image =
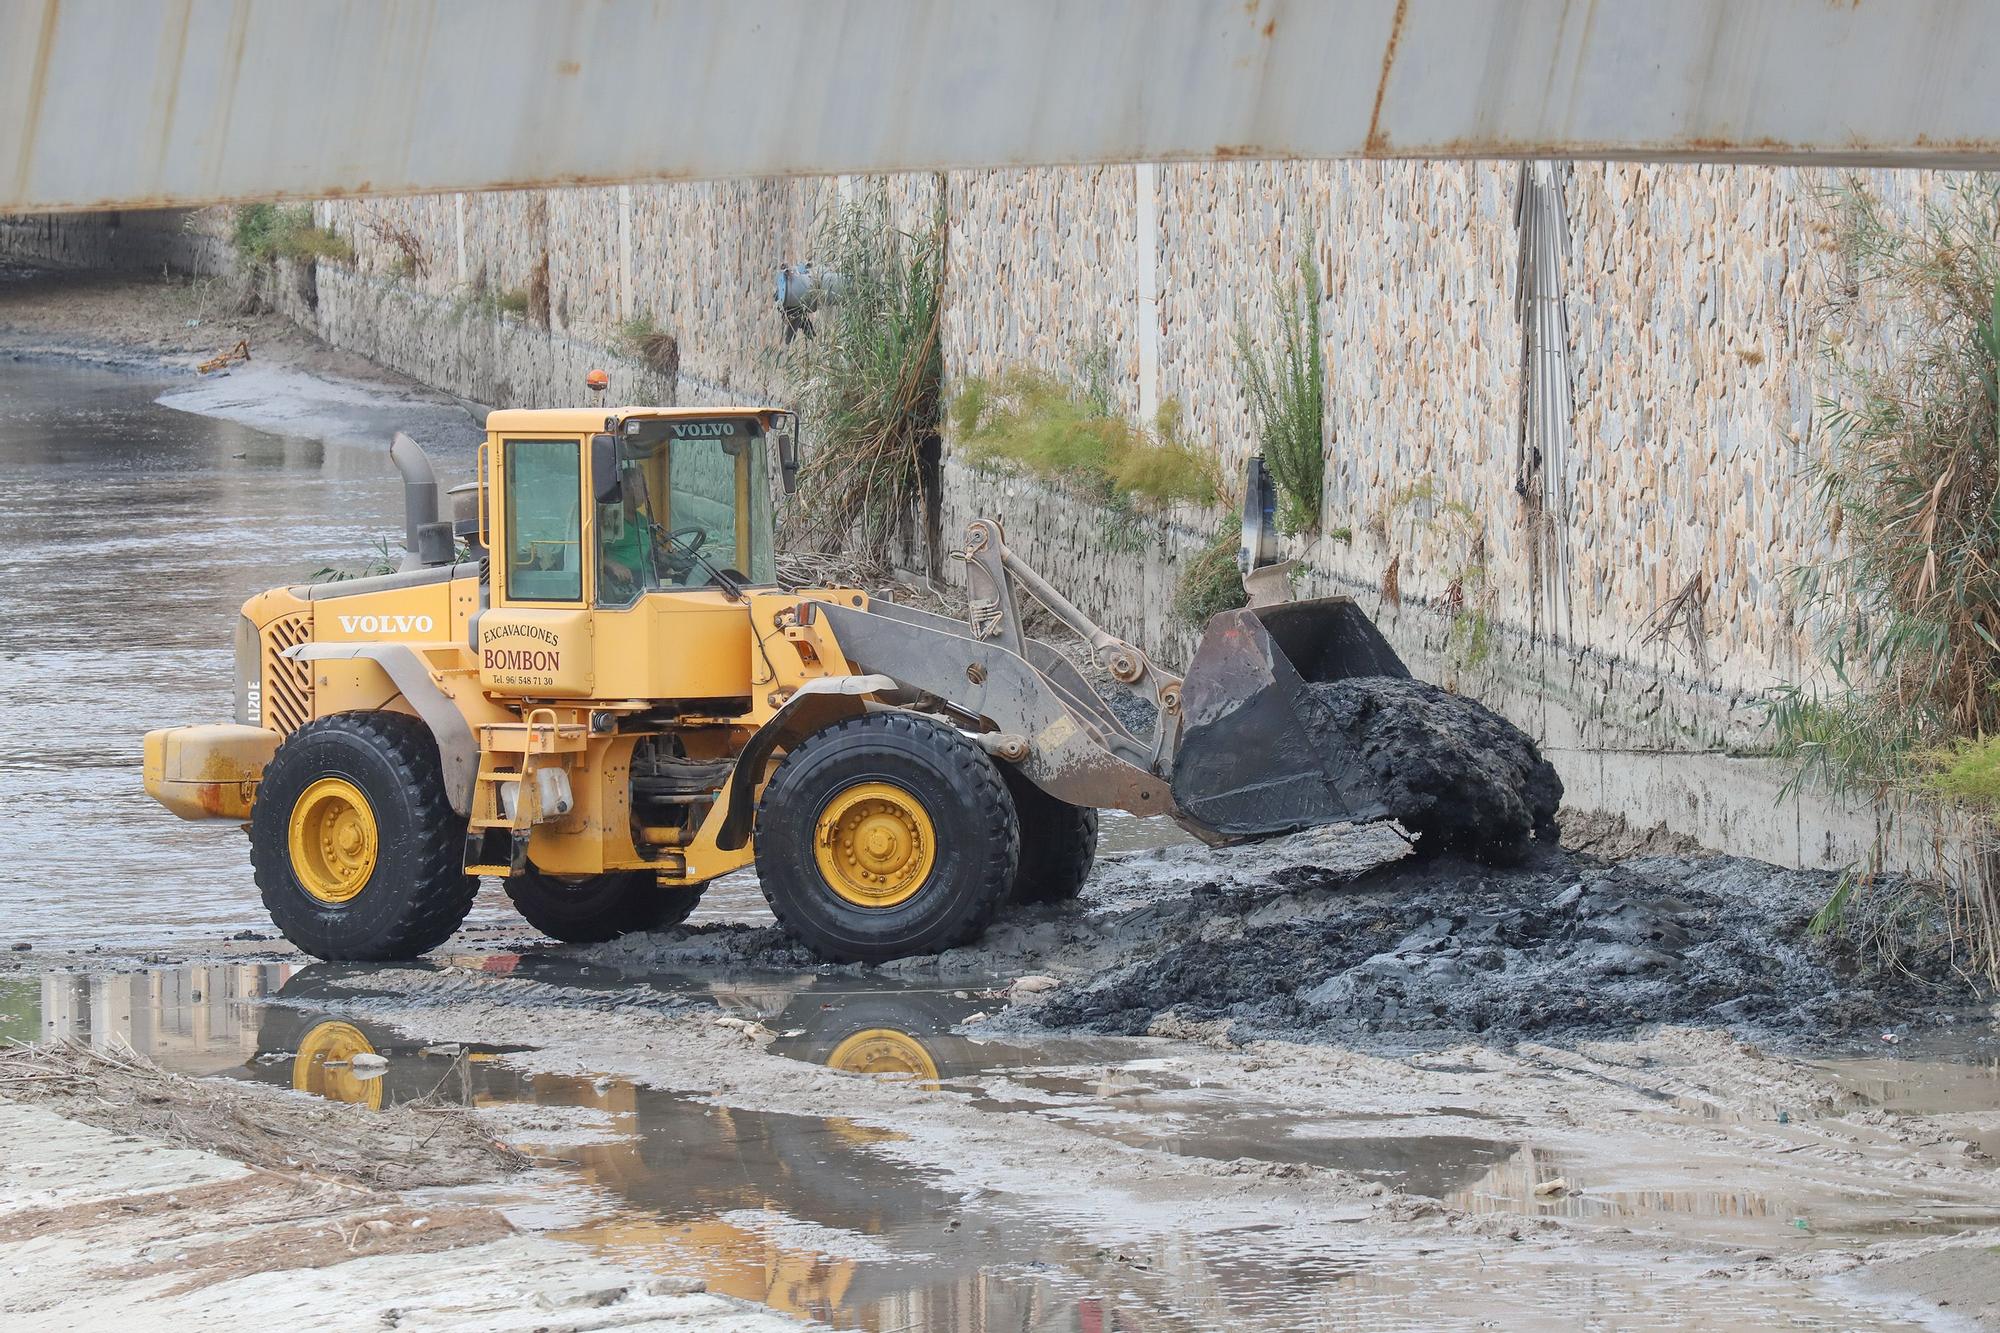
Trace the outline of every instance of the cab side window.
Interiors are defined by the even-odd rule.
[[[534,601],[580,601],[583,597],[581,527],[581,450],[576,440],[506,440],[506,585],[509,598]]]

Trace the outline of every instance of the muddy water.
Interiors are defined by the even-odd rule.
[[[1903,1327],[1881,1310],[1858,1311],[1796,1282],[1743,1286],[1707,1272],[1713,1261],[1575,1249],[1484,1272],[1493,1250],[1435,1231],[1414,1244],[1367,1228],[1335,1228],[1310,1249],[1257,1227],[1183,1234],[1168,1217],[1106,1237],[1082,1216],[1030,1215],[952,1190],[879,1150],[895,1134],[844,1120],[731,1109],[619,1079],[530,1074],[503,1031],[484,1043],[435,1045],[371,1021],[351,1003],[367,969],[236,964],[119,974],[0,978],[0,1040],[36,1035],[129,1044],[172,1070],[253,1081],[376,1108],[427,1096],[478,1106],[547,1168],[498,1196],[520,1223],[662,1273],[702,1278],[713,1289],[848,1328],[965,1333],[984,1329],[1411,1328],[1541,1324],[1618,1327]],[[964,992],[803,975],[760,978],[627,977],[536,954],[455,956],[441,966],[555,982],[575,991],[649,989],[660,1003],[682,993],[756,1016],[781,1035],[772,1049],[795,1058],[939,1087],[1028,1126],[1046,1117],[1143,1149],[1225,1161],[1241,1158],[1341,1167],[1467,1211],[1647,1230],[1697,1217],[1709,1235],[1789,1253],[1855,1243],[1927,1220],[1903,1202],[1767,1197],[1740,1190],[1621,1191],[1617,1180],[1470,1108],[1330,1121],[1190,1083],[1131,1041],[977,1042],[951,1032],[982,1000]],[[1849,1112],[1884,1106],[1925,1113],[1988,1110],[2000,1094],[2000,1066],[1983,1056],[1829,1061]],[[362,1049],[388,1057],[385,1075],[359,1079],[339,1062]],[[1576,1188],[1566,1199],[1537,1197],[1533,1185],[1558,1173]],[[1938,1228],[1989,1224],[1985,1218],[1937,1216]],[[1658,1115],[1701,1118],[1703,1107],[1663,1105]]]
[[[233,826],[181,824],[144,797],[139,780],[140,737],[154,726],[230,718],[231,636],[239,605],[257,590],[307,578],[323,565],[358,567],[377,557],[376,542],[401,528],[401,488],[385,457],[389,421],[360,419],[348,439],[282,437],[162,406],[154,399],[187,383],[71,366],[0,360],[0,714],[7,732],[0,761],[0,947],[17,942],[140,947],[269,927],[251,881],[244,837]],[[469,421],[455,433],[432,411],[425,440],[448,475],[470,469]]]

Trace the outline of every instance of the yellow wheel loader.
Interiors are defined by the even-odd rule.
[[[279,929],[303,951],[332,960],[408,959],[444,943],[467,914],[480,876],[498,877],[529,924],[561,941],[590,942],[682,921],[714,878],[753,863],[778,921],[828,960],[877,960],[953,947],[977,936],[1007,900],[1074,896],[1091,866],[1099,806],[1170,817],[1212,843],[1388,814],[1352,757],[1319,749],[1298,716],[1308,681],[1408,673],[1379,633],[1346,598],[1225,612],[1208,625],[1185,682],[1093,623],[1006,547],[997,521],[974,522],[964,553],[971,610],[965,623],[839,587],[781,590],[773,559],[773,474],[795,486],[797,422],[779,409],[493,411],[471,485],[453,490],[454,516],[441,520],[437,478],[417,445],[400,435],[390,451],[405,480],[407,560],[391,575],[273,589],[246,602],[236,632],[236,721],[159,730],[145,737],[145,787],[176,815],[244,824],[262,897]],[[1090,673],[1024,630],[1017,594],[1030,595],[1088,644]],[[1246,542],[1258,567],[1269,498],[1253,485]]]

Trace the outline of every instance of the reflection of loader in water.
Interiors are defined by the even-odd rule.
[[[991,1223],[919,1171],[875,1150],[898,1136],[893,1128],[721,1107],[621,1080],[523,1074],[500,1059],[504,1045],[427,1046],[353,1014],[312,1008],[321,995],[350,1001],[367,974],[320,966],[296,974],[265,1011],[254,1075],[317,1094],[379,1107],[430,1097],[468,1105],[578,1107],[604,1114],[606,1140],[549,1150],[619,1201],[611,1214],[559,1234],[662,1272],[702,1278],[711,1289],[799,1315],[864,1327],[1041,1328],[1067,1333],[1102,1324],[1094,1297],[1066,1295],[1052,1303],[1045,1288],[987,1279],[997,1267],[1032,1273],[1056,1264],[1076,1275],[1113,1262],[1094,1246],[1070,1247],[1042,1225],[1012,1227]],[[713,987],[727,1006],[760,1019],[779,1034],[769,1050],[845,1070],[936,1086],[966,1072],[967,1041],[951,1032],[980,1001],[932,991],[827,987],[823,978],[772,979],[752,988]],[[1435,1137],[1345,1150],[1338,1142],[1306,1143],[1292,1158],[1366,1171],[1370,1164],[1402,1170],[1436,1190],[1473,1186],[1507,1150],[1482,1140]],[[1268,1137],[1153,1138],[1136,1125],[1118,1124],[1112,1135],[1137,1147],[1229,1158],[1268,1153]],[[342,1062],[363,1051],[388,1057],[380,1078],[359,1078]],[[1026,1053],[980,1045],[980,1067],[1013,1063]],[[1126,1270],[1108,1275],[1121,1291],[1133,1276]]]
[[[789,1219],[865,1236],[881,1235],[909,1216],[934,1217],[955,1203],[906,1169],[855,1153],[890,1134],[850,1123],[718,1108],[620,1080],[522,1074],[493,1058],[505,1045],[429,1046],[353,1014],[310,1007],[319,996],[353,996],[326,983],[366,975],[321,965],[295,975],[263,1011],[253,1075],[333,1100],[379,1109],[430,1097],[478,1107],[513,1103],[590,1109],[610,1116],[609,1141],[559,1150],[558,1155],[624,1202],[610,1218],[558,1235],[615,1251],[623,1258],[702,1278],[711,1289],[807,1317],[825,1317],[906,1290],[886,1277],[863,1279],[858,1263],[788,1243],[782,1225]],[[827,1006],[820,992],[799,991],[774,1019],[801,1035],[783,1041],[784,1050],[849,1072],[937,1079],[938,1062],[924,1044],[964,1015],[939,996],[867,997],[859,1004]],[[958,1243],[968,1268],[983,1261],[970,1234]],[[380,1072],[354,1069],[356,1054],[386,1057]]]

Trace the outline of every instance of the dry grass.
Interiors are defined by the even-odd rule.
[[[1246,605],[1247,596],[1237,559],[1241,541],[1241,522],[1232,522],[1219,529],[1207,544],[1183,565],[1177,585],[1173,611],[1175,620],[1184,627],[1198,631],[1216,614]]]
[[[815,236],[814,261],[839,278],[814,316],[812,335],[789,343],[780,359],[807,430],[799,493],[811,502],[792,504],[786,516],[786,546],[832,552],[852,549],[879,561],[921,515],[927,527],[934,492],[941,418],[942,353],[940,339],[946,222],[941,208],[924,228],[908,233],[895,227],[886,193],[878,189],[831,213]],[[924,557],[934,573],[943,567],[935,533],[923,532]]]
[[[165,1070],[128,1049],[110,1050],[68,1042],[0,1048],[0,1097],[46,1108],[83,1123],[218,1154],[265,1170],[302,1171],[377,1190],[464,1184],[498,1178],[526,1165],[524,1156],[493,1140],[470,1111],[443,1103],[409,1102],[378,1112],[339,1103],[275,1095],[270,1089],[213,1079],[195,1080]]]
[[[619,341],[622,348],[672,385],[677,381],[680,369],[680,349],[676,335],[658,325],[651,316],[629,320],[620,328]]]
[[[1976,782],[1938,783],[1938,768],[1964,768],[1967,744],[2000,734],[2000,184],[1970,177],[1953,186],[1947,198],[1905,218],[1890,211],[1857,178],[1830,199],[1839,270],[1829,285],[1817,459],[1812,459],[1816,518],[1829,538],[1830,554],[1795,571],[1802,611],[1817,631],[1829,684],[1781,688],[1770,703],[1779,752],[1796,764],[1794,782],[1867,796],[1889,810],[1909,812],[1943,845],[1953,799],[1972,814],[1983,850],[1972,870],[1940,864],[1988,971],[2000,978],[2000,899],[1992,872],[2000,847],[1992,826],[1999,807]],[[1823,916],[1835,926],[1852,903],[1844,896]]]
[[[184,1295],[209,1286],[267,1272],[292,1272],[330,1267],[361,1258],[397,1254],[432,1253],[494,1242],[516,1233],[514,1227],[498,1209],[444,1205],[421,1208],[386,1201],[355,1208],[350,1199],[348,1207],[331,1215],[317,1208],[300,1210],[294,1220],[262,1219],[253,1241],[237,1237],[188,1246],[167,1257],[140,1261],[104,1271],[99,1275],[122,1281],[142,1281],[178,1275],[179,1281],[159,1294],[164,1297]]]
[[[364,219],[362,224],[376,241],[394,250],[397,254],[390,268],[396,276],[411,279],[420,278],[427,274],[431,266],[430,254],[420,237],[408,226],[377,214]]]

